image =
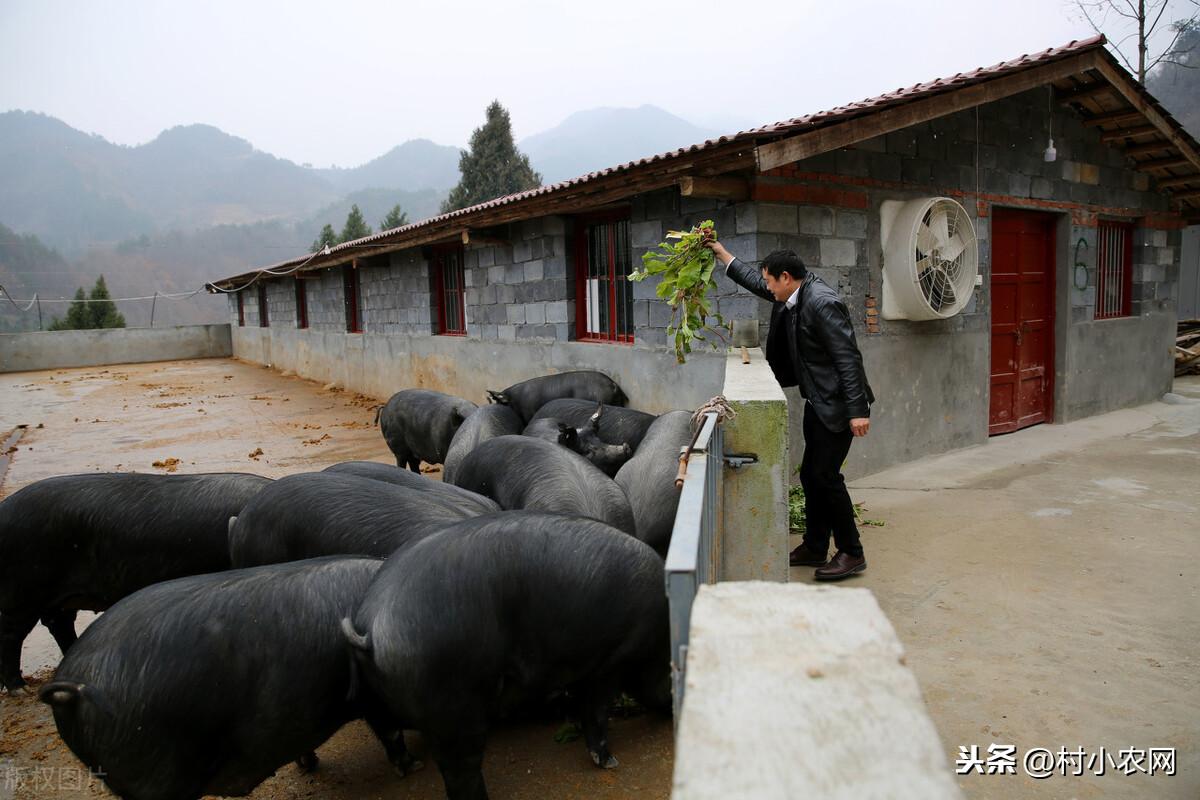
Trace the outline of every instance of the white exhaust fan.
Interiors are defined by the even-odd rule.
[[[885,201],[881,208],[881,236],[884,256],[883,273],[882,314],[885,319],[929,320],[947,318],[959,313],[970,299],[978,278],[978,241],[968,214],[960,204],[949,198],[935,197],[905,201]]]

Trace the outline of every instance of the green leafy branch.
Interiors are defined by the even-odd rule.
[[[712,334],[724,343],[728,329],[721,315],[713,311],[708,295],[717,286],[714,279],[715,255],[704,244],[716,238],[712,220],[707,220],[687,231],[668,231],[666,241],[642,256],[643,268],[630,274],[629,280],[640,281],[650,276],[660,276],[660,282],[656,288],[656,295],[670,305],[673,314],[666,333],[674,338],[675,353],[679,363],[684,363],[686,354],[692,352],[692,342],[698,339],[708,341],[715,350],[721,345],[706,336]]]

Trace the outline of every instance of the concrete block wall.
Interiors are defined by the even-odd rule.
[[[428,335],[436,332],[437,322],[429,263],[420,249],[411,249],[389,254],[385,258],[373,259],[360,267],[360,286],[363,329],[365,333],[380,334]]]
[[[559,216],[550,216],[507,225],[508,239],[506,244],[469,246],[465,254],[464,283],[468,335],[487,341],[506,341],[523,340],[564,342],[574,338],[575,283],[572,263],[568,255],[570,222]]]
[[[746,262],[757,260],[759,246],[755,231],[755,203],[735,203],[724,200],[682,197],[676,187],[636,197],[632,205],[631,224],[632,265],[640,270],[643,254],[654,250],[670,230],[686,230],[706,220],[712,220],[718,237],[730,251]],[[666,331],[671,319],[671,308],[656,296],[659,279],[649,278],[634,284],[633,298],[636,342],[656,346],[674,346]],[[717,266],[714,309],[727,320],[754,318],[769,319],[769,305],[725,277],[723,270]],[[697,346],[704,350],[712,349],[701,343]]]

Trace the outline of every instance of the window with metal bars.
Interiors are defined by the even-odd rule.
[[[245,326],[244,294],[242,290],[239,290],[236,294],[237,302],[238,322],[238,326]]]
[[[306,284],[303,279],[295,278],[295,284],[296,310],[297,327],[300,329],[305,329],[309,327],[307,312],[307,301]]]
[[[259,323],[260,327],[269,327],[268,305],[267,286],[265,283],[259,283],[258,288],[258,303]]]
[[[631,269],[630,261],[629,222],[627,216],[610,216],[602,218],[582,218],[578,220],[575,241],[577,288],[576,295],[576,334],[578,340],[634,342],[633,315],[633,285],[628,279]]]
[[[438,315],[438,332],[442,335],[466,335],[464,289],[464,249],[460,244],[433,248],[432,257],[432,268]]]
[[[360,287],[358,271],[353,265],[345,265],[343,269],[343,279],[346,320],[346,331],[353,333],[362,333],[362,328]]]
[[[1106,319],[1131,316],[1132,277],[1132,244],[1133,224],[1101,220],[1097,230],[1096,294],[1095,319]]]

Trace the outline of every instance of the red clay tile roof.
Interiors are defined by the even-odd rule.
[[[728,143],[771,140],[878,112],[888,108],[956,90],[1094,50],[1104,52],[1105,36],[1095,36],[1033,54],[1025,54],[1008,61],[905,88],[843,106],[712,139],[683,148],[621,164],[564,181],[500,197],[469,207],[421,220],[401,227],[380,232],[332,247],[329,256],[308,254],[275,264],[258,271],[270,270],[281,271],[312,262],[315,269],[327,260],[345,256],[348,251],[366,246],[385,246],[393,241],[401,246],[409,233],[454,219],[475,217],[488,210],[558,193],[575,188],[604,177],[631,172],[656,164],[711,150]],[[250,277],[253,272],[215,282],[226,283]],[[1169,118],[1169,114],[1154,101],[1159,111]],[[1147,100],[1154,100],[1142,90]]]

